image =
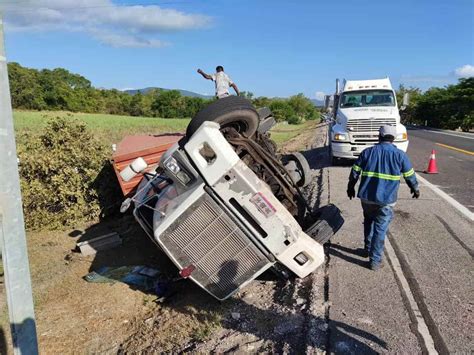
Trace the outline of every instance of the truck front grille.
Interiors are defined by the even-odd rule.
[[[191,275],[193,280],[219,299],[224,299],[232,293],[242,284],[249,279],[254,278],[257,273],[270,263],[263,253],[259,250],[255,246],[239,227],[227,214],[209,195],[205,194],[189,208],[164,232],[158,238],[164,248],[178,261],[179,265],[183,268],[193,265],[195,268]]]
[[[372,119],[361,119],[353,120],[349,119],[347,123],[347,129],[354,132],[369,132],[378,131],[382,125],[396,125],[396,118],[374,118]]]

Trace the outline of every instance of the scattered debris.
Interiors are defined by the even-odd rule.
[[[151,317],[147,319],[143,322],[149,327],[153,326],[154,322],[154,318],[152,317]]]
[[[85,241],[77,243],[77,247],[79,248],[81,252],[84,256],[97,254],[97,252],[113,248],[118,246],[122,244],[122,241],[119,235],[115,232],[104,235]]]
[[[86,275],[84,278],[87,282],[102,283],[114,283],[118,281],[130,285],[136,286],[146,291],[151,290],[156,288],[156,284],[164,281],[158,279],[159,271],[145,266],[123,266],[119,267],[103,267]]]
[[[232,312],[231,315],[231,317],[235,320],[239,320],[240,318],[240,313],[236,312]]]

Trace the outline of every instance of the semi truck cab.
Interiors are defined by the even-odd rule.
[[[388,77],[383,79],[348,81],[344,80],[342,90],[339,90],[339,81],[336,81],[336,93],[333,97],[332,116],[330,133],[331,157],[334,162],[341,158],[350,159],[357,159],[363,150],[378,143],[378,130],[383,125],[392,125],[397,127],[397,133],[394,144],[400,149],[406,151],[408,147],[408,140],[406,127],[400,123],[400,116],[395,93]],[[408,98],[403,101],[407,103]]]
[[[225,300],[269,268],[284,277],[305,277],[324,263],[325,257],[323,246],[337,231],[344,222],[339,210],[333,204],[314,209],[299,190],[311,183],[313,174],[303,154],[279,155],[268,131],[276,123],[269,109],[256,110],[250,102],[240,97],[228,97],[209,104],[192,119],[186,131],[186,135],[163,153],[155,170],[146,171],[147,162],[139,155],[128,167],[122,166],[117,176],[126,183],[141,174],[142,178],[133,195],[125,200],[121,209],[124,213],[133,202],[135,218],[150,237],[177,267],[181,277],[188,278],[219,300]]]

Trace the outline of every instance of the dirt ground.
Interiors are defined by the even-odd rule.
[[[145,265],[158,269],[163,278],[172,277],[177,272],[170,261],[150,240],[129,214],[118,219],[62,232],[28,233],[28,245],[40,352],[44,354],[98,353],[199,352],[258,352],[319,353],[325,350],[327,322],[325,318],[324,289],[325,271],[323,267],[305,279],[285,281],[268,272],[226,302],[219,302],[189,281],[180,281],[172,284],[172,294],[161,303],[155,294],[132,288],[122,283],[88,283],[83,278],[86,274],[103,266]],[[316,207],[325,202],[319,189],[324,182],[323,170],[318,168],[318,148],[325,143],[325,129],[307,131],[282,146],[282,152],[303,151],[313,168],[315,182],[305,192],[310,202]],[[85,258],[75,251],[76,243],[111,231],[116,232],[122,237],[123,246]],[[10,350],[11,346],[3,286],[0,290],[0,354],[4,348],[1,337],[3,331]]]

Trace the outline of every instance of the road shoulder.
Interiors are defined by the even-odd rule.
[[[345,167],[328,167],[330,178],[330,190],[331,202],[336,204],[340,208],[345,219],[345,224],[333,239],[329,251],[329,300],[331,304],[329,313],[330,321],[330,349],[335,352],[386,352],[419,353],[421,349],[401,292],[390,266],[385,260],[385,267],[376,273],[367,268],[367,259],[360,256],[363,245],[363,221],[360,200],[348,200],[345,191],[349,169]]]

